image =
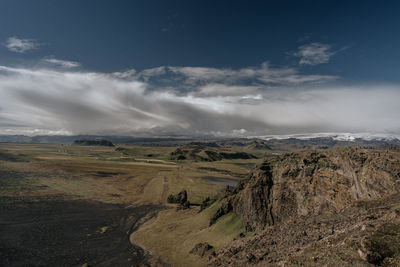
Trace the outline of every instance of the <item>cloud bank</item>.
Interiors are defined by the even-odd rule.
[[[107,73],[73,71],[68,68],[55,69],[0,66],[0,134],[96,134],[105,135],[170,136],[176,135],[191,136],[242,136],[328,132],[345,132],[400,133],[400,106],[397,101],[400,97],[400,86],[335,86],[333,82],[339,77],[319,75],[305,75],[292,68],[272,68],[266,63],[260,66],[237,69],[226,69],[191,67],[161,67],[139,71],[131,70],[123,72]]]

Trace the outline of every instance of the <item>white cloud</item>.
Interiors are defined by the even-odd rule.
[[[79,62],[63,60],[54,58],[44,58],[43,61],[51,64],[65,68],[74,68],[80,66],[80,64]]]
[[[299,47],[297,52],[293,55],[300,58],[299,64],[304,65],[316,65],[326,63],[330,62],[329,61],[331,56],[335,55],[336,53],[340,51],[341,50],[335,51],[331,51],[331,47],[329,44],[325,44],[316,42],[314,43],[307,44]]]
[[[263,88],[260,86],[237,86],[233,85],[217,84],[212,83],[204,86],[200,86],[196,92],[195,93],[196,95],[201,97],[202,95],[203,97],[210,96],[244,96],[250,94],[254,94]]]
[[[114,72],[110,75],[118,78],[126,79],[134,77],[136,73],[136,70],[134,69],[130,69],[130,70],[119,72]]]
[[[160,80],[165,82],[166,78],[170,82],[176,82],[171,85],[177,86],[178,84],[183,85],[187,88],[191,86],[195,87],[211,83],[220,84],[239,85],[260,84],[266,85],[267,84],[281,85],[323,82],[336,79],[339,77],[328,75],[310,75],[300,74],[297,69],[285,67],[283,68],[273,68],[269,66],[268,62],[265,62],[259,66],[236,69],[200,67],[174,67],[168,66],[164,67],[160,67],[144,70],[136,75],[137,78],[147,82],[150,81],[156,82]]]
[[[236,136],[245,136],[247,132],[245,129],[234,129],[232,132],[233,135]]]
[[[24,39],[20,38],[13,36],[15,37],[9,37],[4,45],[7,49],[13,52],[20,53],[24,53],[31,50],[37,49],[39,45],[36,40],[32,39]]]
[[[200,69],[194,68],[174,69],[179,72],[185,72],[184,79],[196,78],[193,88],[187,91],[166,89],[161,82],[169,82],[168,75],[159,80],[143,81],[137,72],[104,73],[77,71],[66,69],[53,70],[49,69],[17,68],[0,65],[0,133],[35,133],[101,134],[161,136],[177,134],[182,135],[203,135],[212,134],[222,136],[241,135],[245,136],[271,134],[290,134],[304,132],[377,132],[400,133],[399,106],[397,101],[400,97],[400,86],[358,86],[342,87],[321,83],[310,86],[307,80],[314,79],[290,69],[248,68],[236,70],[216,69],[217,73],[209,73],[210,68]],[[273,77],[282,83],[271,86],[262,82],[261,77]],[[235,75],[257,80],[257,84],[245,86]],[[291,82],[291,75],[297,75],[296,83]],[[169,75],[170,67],[157,70],[165,70]],[[175,80],[173,74],[170,79]]]

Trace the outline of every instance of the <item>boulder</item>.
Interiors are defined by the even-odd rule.
[[[192,250],[191,249],[190,253],[196,255],[200,257],[203,257],[206,253],[212,249],[213,249],[213,246],[212,246],[206,242],[202,243],[200,243],[196,244]]]
[[[170,203],[175,203],[183,205],[187,202],[187,192],[186,190],[182,190],[182,191],[175,195],[174,194],[170,194],[168,197],[167,202]]]

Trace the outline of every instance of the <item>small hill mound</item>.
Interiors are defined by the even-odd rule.
[[[260,140],[253,140],[247,147],[248,149],[261,150],[272,150],[272,148],[268,145],[266,141]]]
[[[201,146],[212,147],[216,148],[220,147],[219,143],[218,145],[217,142],[207,142],[195,141],[188,144],[191,145],[196,145]]]
[[[196,145],[197,146],[187,146],[180,148],[178,148],[170,154],[172,160],[186,160],[209,161],[217,161],[225,159],[251,159],[256,158],[254,155],[243,152],[226,152],[218,151],[217,149],[213,149],[209,147],[200,146]]]

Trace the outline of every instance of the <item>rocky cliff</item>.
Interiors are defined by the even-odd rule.
[[[399,198],[400,186],[400,150],[366,150],[350,148],[352,149],[339,149],[315,152],[304,152],[290,153],[274,158],[267,159],[253,171],[249,178],[241,182],[234,191],[226,196],[221,207],[211,220],[211,224],[221,216],[232,211],[241,217],[246,230],[261,232],[256,236],[235,241],[210,260],[210,265],[238,265],[262,263],[287,262],[291,254],[304,252],[306,247],[313,247],[327,238],[334,238],[338,232],[355,231],[354,225],[362,225],[370,217],[379,222],[374,230],[358,240],[360,244],[355,245],[360,251],[354,248],[347,248],[356,254],[355,258],[366,264],[375,264],[373,258],[366,248],[367,238],[386,223],[400,222],[400,211],[392,208],[400,206]],[[399,248],[389,256],[379,256],[379,264],[397,254],[400,258],[400,228],[395,225],[396,231],[390,235],[399,237],[392,246]],[[382,213],[372,208],[376,203],[381,203]],[[325,251],[320,247],[317,251]],[[394,201],[390,206],[385,206]],[[354,232],[348,232],[349,236]],[[237,260],[232,260],[236,256]]]

